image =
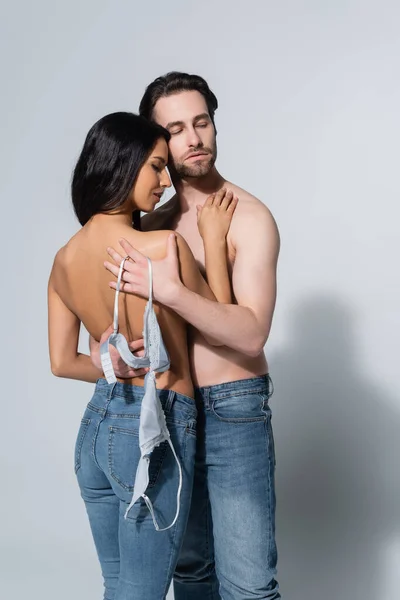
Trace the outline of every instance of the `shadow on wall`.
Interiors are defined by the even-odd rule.
[[[356,316],[338,299],[315,297],[303,302],[294,312],[288,347],[271,358],[271,370],[276,392],[272,400],[277,454],[277,526],[279,558],[279,578],[284,598],[296,600],[335,600],[340,597],[355,600],[385,599],[385,546],[400,537],[400,488],[397,464],[400,453],[400,412],[396,412],[393,400],[385,390],[385,383],[371,372],[363,370],[357,359],[356,334]]]

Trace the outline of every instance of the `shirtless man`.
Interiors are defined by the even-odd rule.
[[[276,579],[275,508],[274,474],[275,460],[269,398],[272,392],[267,363],[263,350],[269,335],[276,297],[276,269],[279,250],[279,236],[276,224],[269,210],[257,198],[223,178],[216,169],[216,131],[213,119],[218,101],[202,77],[180,73],[171,73],[157,79],[148,86],[141,102],[140,113],[167,128],[172,135],[169,145],[169,167],[176,193],[169,202],[142,220],[143,229],[173,229],[184,237],[203,271],[205,264],[203,244],[197,225],[197,214],[210,194],[224,187],[232,191],[239,199],[227,239],[229,262],[235,304],[217,304],[202,298],[185,287],[179,277],[174,236],[169,238],[166,259],[154,262],[154,294],[156,299],[179,314],[194,327],[191,343],[191,366],[199,412],[195,479],[190,517],[174,580],[175,600],[275,600],[281,597]],[[147,260],[127,243],[122,244],[133,260],[126,263],[124,291],[147,297]],[[210,346],[202,335],[218,340],[224,346]],[[118,265],[121,256],[109,248],[110,255]],[[117,273],[116,263],[105,265],[113,274]]]

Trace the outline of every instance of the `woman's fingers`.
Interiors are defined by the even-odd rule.
[[[232,200],[233,196],[233,192],[230,190],[228,190],[225,195],[220,204],[220,208],[226,210],[230,204]]]
[[[144,339],[143,338],[129,342],[129,347],[132,352],[135,352],[139,350],[144,348]]]
[[[223,188],[217,192],[214,199],[213,206],[219,207],[227,192],[226,188]]]
[[[138,377],[146,375],[149,370],[148,368],[140,369],[135,370],[127,367],[126,369],[121,369],[120,371],[116,371],[116,375],[121,378],[129,378]]]
[[[149,368],[145,368],[143,369],[135,370],[131,369],[129,372],[128,378],[129,377],[136,377],[143,376],[147,374],[149,370]]]
[[[237,206],[239,200],[238,199],[235,195],[227,208],[227,212],[230,214],[233,214]]]
[[[219,208],[226,211],[236,197],[232,190],[227,190],[226,188],[222,188],[222,189],[208,197],[203,207],[212,207]]]
[[[141,357],[145,355],[144,346],[144,341],[143,339],[139,339],[131,342],[130,341],[128,345],[132,353],[135,353],[136,357]]]
[[[217,193],[213,193],[207,198],[204,204],[204,206],[206,206],[211,207],[213,204],[216,194]]]
[[[204,204],[203,208],[210,208],[212,207],[219,208],[226,211],[229,209],[232,211],[237,207],[238,198],[232,190],[227,190],[226,188],[222,188],[222,189],[215,193],[209,196]]]

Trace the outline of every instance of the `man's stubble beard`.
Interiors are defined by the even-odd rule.
[[[215,142],[213,147],[207,147],[198,148],[199,151],[208,151],[211,156],[207,162],[200,160],[196,163],[193,164],[177,163],[171,165],[171,168],[175,173],[179,179],[194,178],[200,178],[205,176],[211,171],[215,164],[217,156],[217,147]]]

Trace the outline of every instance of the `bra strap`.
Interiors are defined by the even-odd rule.
[[[152,305],[153,297],[153,270],[152,263],[151,259],[147,257],[148,264],[149,282],[149,300],[150,306]]]
[[[118,302],[120,290],[122,275],[124,268],[125,261],[130,257],[127,255],[121,260],[118,276],[115,296],[114,305],[114,318],[113,323],[114,331],[115,335],[118,331],[119,309]]]

